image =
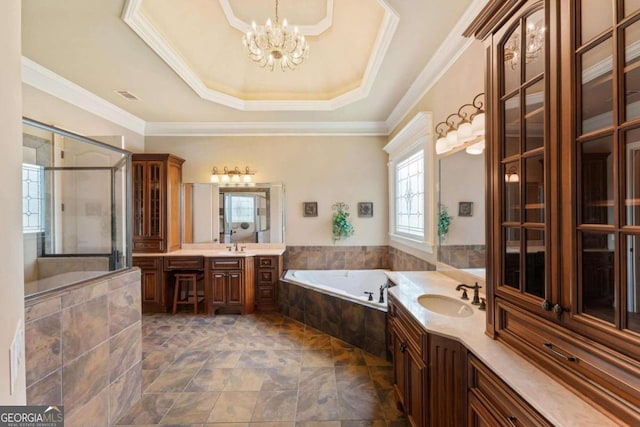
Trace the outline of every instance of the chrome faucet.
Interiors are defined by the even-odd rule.
[[[238,243],[236,240],[235,245],[235,252],[238,252]]]
[[[476,305],[480,305],[479,293],[479,289],[482,287],[477,284],[477,281],[474,286],[470,286],[465,284],[460,284],[456,286],[456,290],[458,291],[462,289],[463,293],[461,299],[468,299],[466,291],[466,289],[470,289],[474,290],[473,300],[472,300],[471,304]]]

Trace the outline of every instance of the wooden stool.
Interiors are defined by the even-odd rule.
[[[194,305],[194,314],[198,314],[198,304],[199,300],[197,291],[198,273],[196,272],[192,272],[190,273],[177,273],[174,275],[175,279],[173,308],[173,314],[176,314],[178,304],[179,305]],[[179,297],[183,284],[187,286],[185,293],[185,299],[181,300]],[[190,294],[192,291],[193,301],[190,301]]]

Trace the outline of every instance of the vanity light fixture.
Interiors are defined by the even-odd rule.
[[[219,174],[217,167],[214,166],[212,170],[211,177],[211,182],[225,185],[229,184],[238,185],[252,185],[252,180],[251,175],[255,175],[255,172],[251,172],[248,166],[246,166],[244,171],[241,171],[237,166],[230,170],[227,166],[223,167],[223,172]]]
[[[513,166],[510,166],[507,170],[505,174],[505,182],[510,183],[517,183],[520,181],[519,178],[518,171],[517,167]]]
[[[436,154],[443,154],[455,148],[473,141],[475,143],[465,148],[468,154],[481,154],[484,149],[485,120],[484,101],[483,102],[484,93],[480,93],[474,97],[472,103],[468,104],[464,104],[458,109],[457,113],[450,114],[445,121],[437,124],[435,130],[438,137],[435,145]]]

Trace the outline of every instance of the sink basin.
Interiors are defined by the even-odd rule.
[[[473,315],[473,309],[468,305],[457,299],[443,295],[433,294],[425,294],[418,297],[418,303],[428,310],[441,315],[452,317],[467,317]]]

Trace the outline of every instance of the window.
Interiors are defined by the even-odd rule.
[[[230,197],[231,207],[231,222],[234,223],[243,223],[241,222],[253,223],[255,216],[255,196],[240,196],[234,195]]]
[[[435,154],[432,128],[432,114],[428,112],[419,112],[409,123],[394,136],[384,148],[389,156],[388,168],[389,186],[389,237],[392,245],[398,244],[400,248],[408,247],[421,252],[426,256],[433,253],[435,246],[435,205],[434,201],[435,163]]]
[[[398,163],[395,169],[395,229],[396,233],[409,235],[422,238],[424,235],[424,151],[420,150]]]
[[[27,233],[44,232],[43,210],[44,202],[44,195],[43,182],[44,168],[40,166],[23,163],[22,170],[23,194],[23,232]]]

